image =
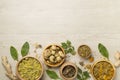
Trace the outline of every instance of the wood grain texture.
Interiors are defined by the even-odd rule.
[[[114,54],[117,52],[115,51],[120,51],[120,34],[93,34],[95,35],[89,34],[38,34],[40,35],[34,34],[29,34],[31,35],[25,34],[8,35],[4,34],[6,35],[0,35],[0,56],[4,56],[6,55],[10,61],[9,61],[12,65],[14,71],[15,73],[15,69],[16,65],[15,64],[16,62],[11,58],[9,50],[11,45],[15,46],[19,51],[19,54],[20,54],[21,47],[24,42],[27,41],[30,43],[30,55],[34,56],[35,55],[34,53],[34,49],[33,44],[37,42],[38,43],[40,43],[43,47],[42,49],[38,51],[38,53],[41,57],[44,48],[50,44],[55,43],[61,44],[59,43],[63,42],[67,40],[70,40],[75,47],[76,52],[78,50],[76,49],[80,46],[78,45],[86,44],[90,46],[92,50],[93,54],[95,58],[95,60],[99,60],[101,56],[99,52],[97,46],[98,48],[98,43],[100,43],[104,44],[107,48],[109,52],[110,59],[112,63],[115,63]],[[77,54],[74,56],[69,57],[66,59],[77,64],[78,66],[79,62],[77,61],[81,61],[84,59],[80,58],[78,54]],[[5,71],[1,63],[0,65],[0,76],[1,80],[8,80],[4,73],[5,73]],[[117,69],[117,74],[115,80],[119,80],[120,68]],[[42,80],[50,80],[50,79],[46,74],[44,75]],[[58,69],[54,69],[57,71],[58,71]],[[20,56],[19,58],[21,58],[22,57],[19,55]],[[41,60],[43,60],[42,57]],[[85,61],[86,63],[88,62],[86,61]],[[0,61],[1,62],[1,58]],[[91,80],[93,80],[92,78]],[[45,68],[46,70],[46,67]]]
[[[104,44],[108,49],[110,53],[110,59],[114,64],[115,60],[113,57],[115,52],[120,50],[120,14],[120,0],[73,0],[43,0],[13,0],[9,0],[11,1],[5,0],[0,0],[0,56],[8,55],[7,56],[14,69],[16,65],[13,65],[17,62],[14,62],[10,56],[10,54],[9,49],[11,45],[15,46],[20,52],[21,45],[26,41],[27,41],[32,45],[37,42],[43,45],[43,47],[44,47],[51,43],[59,43],[68,39],[71,40],[75,47],[77,49],[79,45],[84,44],[89,44],[92,49],[95,56],[100,56],[97,48],[97,44],[100,42]],[[3,80],[8,80],[8,78],[4,75],[5,71],[1,63],[0,65],[0,79]],[[77,56],[74,57],[70,57],[72,58],[68,59],[77,63],[77,60],[83,60]],[[120,68],[118,68],[117,72],[117,76],[115,80],[119,80]],[[49,78],[44,75],[43,80],[49,80]],[[33,53],[33,45],[31,49],[31,53]],[[40,50],[40,56],[43,50]],[[1,62],[1,58],[0,61]]]
[[[29,34],[33,33],[37,34],[42,33],[60,33],[58,32],[67,33],[120,33],[120,23],[119,25],[120,17],[120,8],[119,10],[120,5],[120,1],[118,0],[112,1],[114,0],[74,0],[76,1],[70,0],[34,0],[36,1],[30,0],[9,0],[11,1],[5,0],[0,0],[0,33],[3,34],[14,34],[19,33],[23,34],[25,33]]]

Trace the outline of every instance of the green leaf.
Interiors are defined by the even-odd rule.
[[[11,46],[10,48],[10,52],[13,59],[18,61],[18,53],[15,47]]]
[[[63,49],[64,48],[66,54],[69,53],[73,55],[77,54],[76,53],[75,48],[74,50],[74,46],[72,46],[70,41],[68,39],[66,42],[62,42],[61,44]]]
[[[82,80],[81,76],[78,74],[77,73],[77,78],[78,80]]]
[[[66,42],[68,46],[71,46],[71,41],[67,40]]]
[[[82,74],[82,70],[78,67],[78,71],[81,75]]]
[[[56,72],[50,70],[46,70],[46,72],[51,79],[60,79],[56,73]]]
[[[66,50],[64,50],[67,55],[68,51],[69,50],[64,49]]]
[[[71,48],[69,48],[68,51],[70,53],[74,50]]]
[[[67,44],[63,42],[64,43],[61,43],[63,48],[66,49],[67,49]]]
[[[76,53],[74,50],[70,53],[73,55],[77,54]]]
[[[86,71],[84,71],[83,74],[86,79],[89,78],[90,78],[90,76],[88,72]]]
[[[107,49],[103,44],[99,43],[98,48],[100,53],[105,57],[109,59],[109,54]]]
[[[29,43],[27,42],[25,42],[22,47],[21,49],[21,53],[22,57],[26,56],[28,54],[29,50]]]

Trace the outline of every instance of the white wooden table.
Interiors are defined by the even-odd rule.
[[[56,43],[61,44],[59,43],[63,42],[67,40],[70,40],[75,47],[76,51],[78,47],[78,46],[82,44],[86,44],[90,46],[92,50],[93,54],[95,58],[95,61],[100,59],[101,56],[99,52],[97,47],[98,45],[98,43],[102,43],[106,46],[109,51],[111,63],[112,61],[114,64],[115,60],[114,57],[114,53],[119,50],[120,50],[120,34],[102,34],[104,35],[98,34],[93,35],[89,34],[47,34],[31,35],[26,34],[28,35],[23,34],[25,35],[0,35],[0,56],[7,56],[9,60],[12,65],[12,69],[13,69],[15,73],[15,65],[16,67],[15,63],[17,63],[11,58],[9,49],[11,45],[15,46],[18,50],[19,51],[20,51],[22,44],[26,41],[28,41],[29,42],[31,46],[30,51],[30,55],[34,56],[33,55],[35,54],[33,50],[34,50],[33,44],[37,42],[41,44],[43,47],[42,49],[38,51],[38,53],[41,57],[43,49],[48,45],[52,43]],[[68,58],[67,59],[67,60],[75,63],[78,65],[79,61],[83,61],[84,60],[77,55],[79,54],[74,55],[76,56],[72,56]],[[3,64],[0,64],[0,76],[1,80],[9,80],[5,75],[5,71],[2,65]],[[117,74],[115,80],[119,80],[120,78],[119,73],[120,75],[120,68],[117,69]],[[46,74],[45,72],[42,80],[50,80],[50,79]],[[85,61],[86,64],[89,61]],[[56,72],[57,71],[59,73],[57,68]],[[39,59],[42,60],[42,59],[43,58]],[[0,61],[1,62],[1,58]],[[93,80],[92,78],[91,80]]]
[[[96,58],[99,58],[100,54],[98,51],[97,46],[99,42],[103,43],[108,49],[110,54],[110,59],[114,64],[115,60],[114,57],[113,59],[114,54],[117,50],[120,51],[120,4],[120,0],[68,0],[43,0],[45,1],[39,0],[0,0],[0,56],[7,56],[11,63],[13,67],[14,73],[15,71],[15,63],[12,58],[11,58],[9,49],[11,45],[15,46],[19,51],[21,47],[24,42],[27,41],[30,43],[32,48],[30,49],[31,55],[33,52],[33,48],[32,44],[36,42],[42,44],[43,48],[49,44],[52,43],[59,43],[67,40],[67,39],[71,40],[77,51],[78,46],[82,44],[87,44],[92,48],[94,56],[96,56]],[[5,71],[2,65],[0,63],[0,80],[8,80],[8,78],[4,75]],[[79,62],[76,60],[83,60],[77,55],[69,59],[77,64]],[[120,78],[120,68],[118,68],[117,71],[117,75],[115,80],[119,80]],[[43,80],[51,80],[47,77],[46,73],[43,77]],[[40,56],[43,50],[43,49],[39,52]],[[1,63],[1,58],[0,61]]]

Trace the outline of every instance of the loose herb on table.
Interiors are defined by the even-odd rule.
[[[86,80],[90,78],[90,76],[88,72],[89,71],[82,71],[78,66],[78,69],[77,80]]]
[[[72,41],[66,40],[68,41],[64,42],[61,43],[62,47],[63,48],[64,48],[66,54],[71,53],[73,55],[77,54],[76,53],[74,47],[71,42]]]
[[[49,70],[46,70],[47,75],[53,80],[62,80],[57,74],[56,72],[48,69]]]
[[[99,51],[102,55],[103,56],[107,58],[108,60],[109,58],[109,54],[107,49],[103,44],[99,43],[98,46]]]

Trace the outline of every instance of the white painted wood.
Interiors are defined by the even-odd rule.
[[[114,54],[117,52],[115,51],[120,51],[120,34],[101,34],[103,35],[99,34],[94,35],[88,34],[38,34],[40,35],[32,34],[34,35],[30,34],[31,35],[26,34],[18,35],[20,34],[12,35],[8,35],[4,34],[6,35],[0,35],[0,56],[7,56],[9,60],[12,65],[12,67],[15,73],[16,62],[11,58],[10,54],[9,49],[11,45],[16,47],[18,50],[20,54],[20,50],[22,45],[25,41],[28,41],[29,42],[31,46],[30,51],[30,55],[34,56],[34,51],[33,51],[34,49],[33,44],[37,42],[41,44],[42,44],[43,48],[42,49],[38,51],[38,53],[41,57],[43,49],[48,45],[52,43],[57,43],[59,44],[64,41],[68,40],[72,41],[72,42],[75,47],[76,51],[77,51],[78,46],[82,44],[86,44],[90,46],[92,50],[93,54],[95,58],[95,61],[100,59],[101,56],[99,52],[97,47],[98,45],[98,43],[102,43],[106,46],[109,51],[110,57],[111,62],[114,63],[115,63]],[[79,65],[79,61],[83,61],[84,60],[77,55],[79,54],[74,55],[76,56],[72,56],[66,59],[77,64],[78,65]],[[1,80],[9,80],[5,75],[5,71],[2,65],[3,64],[0,64],[0,76]],[[120,72],[120,68],[119,68],[116,70],[117,72],[115,80],[119,80],[120,76],[119,77]],[[50,79],[46,74],[45,72],[42,80],[50,80]],[[88,61],[85,61],[85,63],[88,63]],[[43,60],[42,58],[39,60]],[[58,70],[59,69],[55,70],[58,71]],[[1,62],[1,58],[0,61]],[[92,78],[91,80],[93,80]]]
[[[120,20],[120,0],[33,0],[0,0],[0,56],[8,55],[7,56],[8,58],[13,67],[15,73],[15,63],[10,56],[9,48],[12,44],[13,45],[19,50],[22,45],[25,41],[27,41],[31,43],[31,45],[35,43],[36,42],[42,43],[43,47],[44,47],[51,43],[59,43],[68,39],[71,40],[76,48],[77,49],[80,44],[88,44],[92,49],[95,56],[100,56],[98,51],[97,46],[99,42],[103,43],[109,50],[110,54],[110,58],[113,63],[116,61],[113,57],[114,53],[118,50],[120,50]],[[0,63],[0,80],[8,80],[8,78],[4,75],[5,71],[2,65]],[[76,56],[69,59],[77,63],[78,58],[80,60],[82,59],[76,55]],[[117,71],[117,76],[115,80],[119,80],[120,68],[118,68]],[[44,75],[43,80],[51,80],[46,76],[48,75]],[[31,54],[33,51],[33,47],[31,46]],[[44,50],[40,50],[40,54],[41,56],[41,52]],[[0,61],[1,63],[1,58]]]
[[[120,14],[120,1],[118,0],[73,0],[33,0],[9,0],[11,1],[5,0],[0,0],[0,33],[3,34],[13,34],[20,33],[22,34],[27,33],[31,34],[32,33],[56,33],[62,32],[63,33],[120,33],[119,30],[120,32]]]

